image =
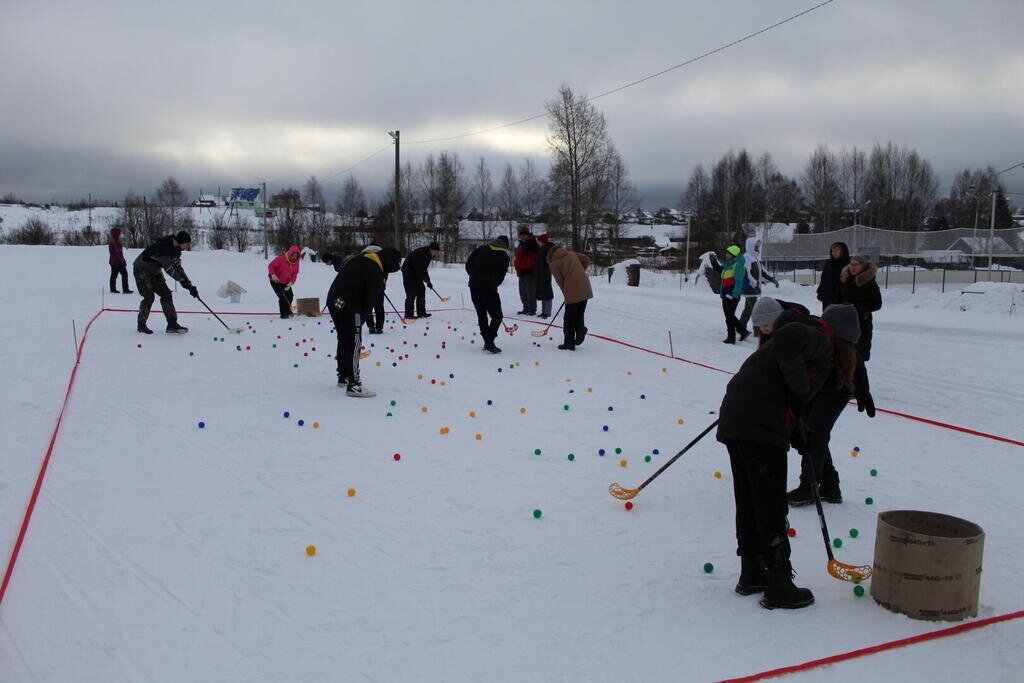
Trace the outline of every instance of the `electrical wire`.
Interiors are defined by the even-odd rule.
[[[997,176],[1014,169],[1018,167],[1024,166],[1024,161],[1015,164],[1001,171],[997,172]]]

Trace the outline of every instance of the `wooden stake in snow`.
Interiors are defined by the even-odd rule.
[[[670,350],[670,356],[674,358],[675,358],[674,353],[673,345],[672,336],[671,330],[668,331],[668,335]]]

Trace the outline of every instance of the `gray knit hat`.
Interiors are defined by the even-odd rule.
[[[860,336],[860,327],[857,309],[852,304],[837,304],[828,306],[820,317],[832,330],[837,338],[856,344]]]
[[[756,302],[752,310],[751,319],[752,324],[756,327],[760,327],[773,324],[783,309],[779,302],[776,299],[768,297],[759,297]]]

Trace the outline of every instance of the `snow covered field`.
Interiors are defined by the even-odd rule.
[[[155,336],[136,335],[134,313],[106,310],[93,322],[33,518],[0,610],[0,682],[87,681],[706,681],[751,674],[946,628],[891,613],[829,576],[814,507],[790,511],[797,582],[814,590],[817,604],[794,612],[762,610],[754,597],[736,596],[732,490],[725,449],[708,436],[639,495],[631,512],[606,492],[610,481],[634,488],[714,419],[727,380],[755,345],[725,346],[719,301],[704,284],[679,289],[678,276],[644,273],[640,289],[594,279],[596,297],[586,310],[591,336],[574,355],[556,350],[559,336],[535,340],[536,319],[499,338],[500,357],[481,353],[461,265],[431,271],[437,291],[453,297],[433,318],[363,339],[374,348],[363,364],[363,382],[380,394],[373,400],[348,399],[335,385],[330,320],[254,315],[276,310],[261,257],[203,250],[185,255],[184,265],[206,301],[245,334],[231,335],[184,292],[175,295],[188,336],[165,336],[158,306],[150,320]],[[872,562],[877,512],[921,508],[970,519],[987,532],[979,619],[1024,609],[1018,571],[1023,564],[1021,447],[882,413],[872,421],[850,407],[832,435],[846,503],[825,508],[831,532],[845,541],[836,558],[854,564]],[[877,406],[1023,441],[1024,315],[1007,315],[1007,289],[994,286],[962,313],[959,294],[884,292],[870,368]],[[0,553],[9,558],[74,365],[72,319],[79,335],[100,307],[107,276],[106,248],[0,246],[0,271],[8,276],[0,322]],[[1024,666],[1024,621],[1015,620],[794,675],[794,680],[1014,681]],[[323,298],[334,271],[304,262],[295,294]],[[773,293],[816,309],[812,289],[785,283]],[[216,298],[215,292],[229,278],[250,290],[237,305]],[[670,330],[675,355],[728,373],[631,348],[603,336],[668,354]],[[501,288],[506,315],[519,310],[514,277]],[[135,309],[138,297],[106,294],[108,309]],[[392,277],[387,293],[401,306],[401,279]]]

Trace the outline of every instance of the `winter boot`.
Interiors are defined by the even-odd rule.
[[[122,292],[125,294],[134,294],[134,290],[126,289]]]
[[[112,293],[121,293],[115,288],[111,288],[110,291]]]
[[[557,346],[558,350],[564,350],[575,351],[575,344],[564,343]]]
[[[805,506],[813,502],[813,495],[810,486],[802,482],[797,487],[786,494],[787,501],[790,507],[800,507]]]
[[[838,483],[829,485],[823,484],[819,487],[820,497],[822,501],[832,504],[841,504],[843,501],[841,491]]]
[[[587,326],[583,326],[577,331],[575,339],[575,344],[578,345],[582,344],[587,334],[588,330]]]
[[[350,383],[347,387],[346,395],[350,397],[367,398],[376,396],[376,392],[362,387],[361,383]]]
[[[809,589],[797,587],[793,582],[793,574],[791,565],[787,560],[782,566],[767,568],[767,586],[760,602],[761,606],[767,609],[781,608],[786,609],[799,609],[813,604],[814,600],[813,594]]]
[[[745,596],[765,591],[767,587],[767,574],[760,555],[755,556],[741,556],[741,573],[738,581],[735,587],[735,592]]]
[[[483,350],[493,354],[497,354],[503,352],[500,348],[495,345],[493,341],[489,341],[484,344]]]
[[[184,334],[188,332],[188,328],[180,325],[176,323],[169,323],[165,331],[169,334]]]
[[[428,312],[425,312],[418,314],[417,318],[428,318],[432,316],[432,314]]]
[[[143,322],[139,322],[137,328],[137,332],[145,334],[153,334],[153,331]]]
[[[750,332],[746,329],[741,329],[739,332],[739,341],[741,342],[745,340],[746,338],[750,336]]]
[[[729,344],[735,344],[736,342],[735,338],[731,337],[727,337],[726,339],[722,340],[722,343]]]

